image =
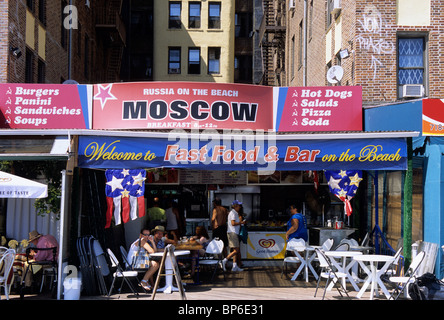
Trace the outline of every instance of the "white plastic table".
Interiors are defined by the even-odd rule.
[[[357,276],[355,273],[354,277],[350,272],[350,270],[356,263],[356,261],[352,259],[347,263],[347,258],[353,258],[357,256],[362,255],[362,252],[358,251],[325,251],[325,255],[329,257],[333,265],[337,268],[338,272],[346,274],[347,278],[355,290],[359,292],[359,287],[357,286],[356,281]],[[334,280],[328,286],[327,290],[331,290],[333,288],[336,279],[332,279]],[[346,280],[347,279],[343,278],[343,287],[346,288]]]
[[[315,254],[310,254],[310,252],[314,251],[316,247],[312,246],[304,246],[306,247],[301,247],[300,250],[293,250],[293,251],[297,257],[298,257],[301,262],[301,264],[291,279],[293,281],[295,281],[297,277],[304,268],[305,279],[307,283],[308,281],[309,283],[308,277],[309,273],[309,269],[311,271],[317,281],[318,277],[318,276],[316,272],[311,264],[315,257]],[[304,256],[303,258],[299,252],[304,252]]]
[[[165,286],[162,288],[158,288],[157,291],[165,293],[170,294],[175,291],[176,292],[180,291],[179,290],[178,288],[173,286],[173,281],[174,267],[172,264],[171,259],[172,258],[167,255],[165,258]],[[174,256],[188,255],[190,254],[190,250],[174,250]],[[164,254],[164,252],[158,252],[150,254],[150,256],[158,257],[162,258]],[[158,271],[161,272],[161,270]]]
[[[369,285],[371,284],[370,300],[373,300],[374,295],[379,296],[378,285],[388,300],[390,298],[390,294],[381,279],[381,275],[385,273],[387,269],[394,260],[395,258],[392,256],[384,255],[368,254],[355,256],[353,259],[357,261],[362,268],[367,274],[368,276],[357,296],[360,299],[364,293]],[[384,262],[384,266],[378,270],[377,267],[379,262]],[[367,266],[366,263],[368,263],[370,267],[370,270]]]

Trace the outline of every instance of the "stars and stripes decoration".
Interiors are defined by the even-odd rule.
[[[360,181],[362,181],[362,171],[358,170],[339,170],[337,171],[325,171],[325,176],[328,182],[330,192],[337,196],[340,200],[344,202],[345,211],[348,217],[352,212],[350,201],[355,195],[357,191]]]
[[[145,189],[146,171],[142,169],[125,169],[121,170],[106,170],[105,175],[107,180],[105,189],[107,202],[106,221],[105,228],[110,228],[113,215],[115,220],[116,225],[127,222],[131,219],[132,220],[145,215],[145,206],[144,195]]]

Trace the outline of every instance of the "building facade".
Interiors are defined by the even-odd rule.
[[[2,1],[0,18],[1,48],[1,58],[0,73],[2,82],[21,83],[62,83],[67,80],[74,80],[80,83],[87,83],[119,81],[121,54],[126,35],[120,16],[122,1],[84,1],[77,3],[67,0],[60,1],[34,0],[22,1]]]
[[[153,57],[154,61],[153,70],[153,81],[192,81],[229,83],[234,81],[234,59],[235,1],[168,1],[156,0],[154,4],[154,40]]]
[[[444,243],[442,218],[443,214],[439,187],[442,183],[441,159],[441,140],[437,138],[430,139],[421,135],[423,102],[428,99],[441,99],[444,95],[441,75],[443,36],[440,25],[444,14],[442,1],[386,0],[371,1],[367,0],[287,0],[287,19],[285,55],[286,67],[285,86],[362,86],[364,130],[411,130],[420,132],[420,137],[413,141],[413,158],[412,241],[421,240],[436,243],[441,247]],[[404,172],[383,172],[376,176],[374,172],[368,179],[374,179],[372,198],[373,224],[376,210],[382,226],[392,246],[397,246],[397,239],[411,236],[406,233],[403,212],[403,191]],[[442,277],[443,271],[441,251],[437,257],[436,272]],[[380,205],[379,209],[375,204],[377,199]]]

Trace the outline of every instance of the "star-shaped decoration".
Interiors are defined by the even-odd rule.
[[[142,187],[144,182],[146,179],[147,178],[143,177],[141,172],[140,171],[138,175],[133,177],[134,180],[133,185],[138,185]]]
[[[124,189],[121,193],[122,197],[129,197],[130,193],[129,191],[125,189],[125,191]]]
[[[341,179],[334,179],[333,176],[331,176],[329,182],[328,180],[328,185],[329,185],[331,189],[340,189],[341,187],[339,185],[339,181],[340,183]]]
[[[110,186],[113,192],[117,189],[124,189],[122,185],[123,178],[121,179],[119,179],[114,176],[113,176],[111,181],[107,182],[106,184]]]
[[[359,185],[360,181],[364,180],[363,179],[359,177],[358,173],[354,174],[356,175],[350,177],[350,185],[355,185],[357,188]]]
[[[340,170],[339,174],[343,179],[346,175],[347,177],[347,174],[345,170]]]
[[[103,86],[99,84],[98,87],[98,92],[94,97],[95,100],[100,100],[100,101],[102,112],[107,101],[108,100],[117,100],[117,98],[111,93],[112,85],[113,84],[108,84],[107,86]]]
[[[129,169],[124,169],[123,168],[122,173],[125,178],[128,174],[129,176]]]
[[[346,197],[347,193],[344,189],[341,189],[338,193],[338,197],[342,199]]]

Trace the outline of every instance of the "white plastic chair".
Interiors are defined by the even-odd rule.
[[[217,270],[222,262],[223,257],[222,254],[224,246],[223,240],[213,239],[208,245],[206,249],[205,256],[199,260],[199,266],[202,265],[207,265],[214,266],[214,270],[212,275],[211,282],[212,282],[217,271]],[[225,279],[225,274],[223,270],[223,268],[221,268],[224,276],[224,281]]]
[[[113,280],[110,289],[108,293],[108,297],[110,296],[114,287],[115,280],[118,278],[121,278],[121,285],[118,291],[120,292],[124,282],[126,282],[129,287],[134,294],[135,294],[138,298],[139,294],[129,280],[130,278],[135,279],[136,279],[139,284],[140,284],[138,277],[138,272],[136,271],[124,271],[114,253],[108,248],[107,251],[110,258],[112,267],[117,269],[116,270],[113,275]]]
[[[420,252],[412,261],[407,271],[404,276],[398,276],[390,277],[389,280],[394,283],[402,287],[399,289],[395,289],[391,295],[390,299],[394,298],[396,301],[403,291],[407,297],[407,289],[408,285],[416,281],[417,272],[420,266],[424,259],[425,252]],[[394,296],[397,291],[398,293],[395,298]]]
[[[335,284],[339,283],[340,288],[336,287],[337,290],[342,297],[343,295],[340,289],[346,294],[348,298],[350,298],[346,290],[342,284],[340,280],[347,277],[346,273],[335,271],[335,269],[331,263],[329,257],[328,258],[321,249],[315,248],[319,260],[319,264],[321,268],[321,272],[320,272],[314,296],[315,298],[319,287],[321,277],[322,278],[326,278],[326,283],[324,289],[323,298],[324,300],[325,296],[326,290],[331,279]]]
[[[13,279],[8,280],[10,276],[13,271],[13,264],[15,259],[15,255],[16,253],[14,249],[9,249],[5,251],[0,259],[1,274],[0,275],[0,291],[2,286],[4,289],[5,295],[7,300],[9,300],[9,296],[11,284]]]
[[[334,250],[335,251],[348,251],[350,246],[349,245],[348,243],[341,243],[343,244],[339,244]]]
[[[286,272],[286,268],[287,264],[301,264],[302,262],[301,258],[296,253],[300,251],[304,251],[306,246],[305,241],[302,239],[291,239],[291,240],[287,242],[286,251],[287,252],[293,252],[297,255],[293,256],[288,256],[284,258],[282,267],[281,278],[282,278],[285,269],[285,274]]]

